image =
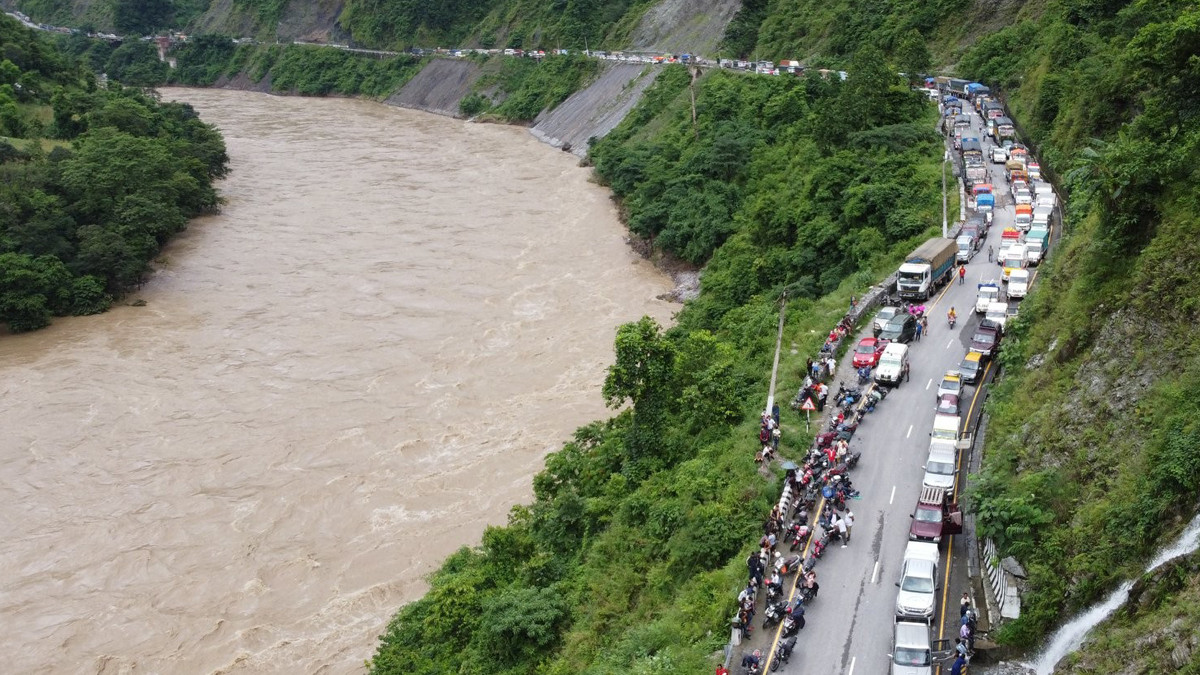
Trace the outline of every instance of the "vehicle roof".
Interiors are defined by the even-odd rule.
[[[1010,283],[1014,278],[1029,277],[1029,270],[1025,269],[1018,269],[1014,268],[1010,274]]]
[[[943,381],[947,379],[960,380],[960,374],[954,371],[949,371],[944,374]]]
[[[901,343],[889,343],[885,350],[883,355],[884,357],[901,355],[907,352],[909,346]]]
[[[940,559],[940,554],[938,545],[930,542],[922,542],[910,541],[905,549],[904,560],[919,560],[932,562],[936,564]]]
[[[930,649],[929,625],[922,623],[900,621],[895,623],[895,644],[898,646],[926,649]]]
[[[957,451],[955,445],[947,442],[938,442],[936,439],[930,446],[928,458],[930,460],[943,461],[948,460],[952,462],[957,459]]]
[[[950,428],[951,426],[957,431],[961,425],[961,417],[956,415],[936,414],[934,420],[933,427],[934,429],[943,428]]]
[[[982,355],[977,352],[968,352],[964,358],[964,362],[965,361],[981,362]]]

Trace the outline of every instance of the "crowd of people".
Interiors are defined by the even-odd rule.
[[[858,454],[850,452],[850,443],[860,417],[882,397],[841,389],[827,418],[828,430],[818,434],[801,464],[787,466],[784,494],[764,520],[758,550],[747,557],[747,584],[737,596],[737,613],[732,622],[737,644],[752,635],[758,615],[763,613],[765,629],[780,623],[782,636],[773,657],[785,663],[796,643],[796,633],[804,627],[804,606],[816,599],[820,586],[815,565],[829,544],[839,542],[843,548],[850,543],[855,517],[846,500],[858,499],[847,471],[857,462]],[[802,384],[792,406],[798,410],[809,400],[822,414],[830,404],[830,387],[837,369],[836,356],[839,345],[854,329],[849,313],[830,331],[819,353],[806,361]],[[779,407],[761,415],[756,462],[767,464],[778,457],[782,433]],[[759,649],[745,652],[738,661],[745,672],[756,673],[770,661]],[[795,578],[792,598],[784,588],[788,578]],[[729,672],[719,665],[717,675]]]

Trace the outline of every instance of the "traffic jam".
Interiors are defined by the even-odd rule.
[[[1036,279],[1057,219],[1057,199],[1028,149],[1017,141],[1015,127],[985,86],[941,77],[925,84],[942,113],[940,127],[962,183],[963,218],[948,237],[934,237],[915,249],[897,270],[894,286],[882,289],[882,306],[867,315],[851,310],[813,361],[792,407],[806,420],[816,411],[821,427],[802,463],[784,462],[787,478],[782,497],[765,524],[760,550],[749,558],[750,584],[742,591],[732,639],[729,665],[751,674],[764,670],[806,672],[804,665],[842,663],[841,672],[890,672],[896,675],[927,675],[972,656],[980,623],[987,627],[985,589],[970,578],[965,564],[964,515],[959,503],[973,441],[971,432],[1006,331]],[[832,550],[846,548],[827,577],[816,583],[816,562]],[[779,412],[763,416],[763,456],[769,460]],[[863,539],[877,541],[869,554],[854,551]],[[845,357],[833,363],[841,345],[847,345]]]
[[[934,630],[940,569],[948,581],[952,549],[951,536],[963,532],[963,515],[958,503],[962,453],[972,445],[965,432],[980,389],[997,356],[1008,324],[1019,312],[1019,303],[1028,293],[1049,245],[1058,199],[1026,147],[1017,141],[1015,125],[985,85],[947,78],[929,78],[925,84],[942,111],[941,125],[962,178],[967,216],[954,239],[932,238],[911,254],[899,270],[897,287],[901,305],[881,309],[885,322],[882,334],[905,336],[901,327],[915,316],[923,327],[932,318],[926,304],[941,285],[943,299],[954,285],[967,286],[968,270],[983,270],[970,276],[975,293],[974,312],[979,319],[957,345],[953,339],[946,349],[959,348],[958,363],[935,379],[933,420],[923,477],[912,516],[897,583],[891,666],[893,675],[921,675],[931,673],[938,657],[968,662],[973,652],[979,612],[968,591],[963,593],[957,617],[945,617],[947,588],[943,587],[942,617]],[[946,311],[946,326],[953,332],[960,318],[953,304]],[[992,227],[1002,220],[998,249],[988,242]],[[876,383],[890,383],[894,377],[880,368],[875,377]],[[904,359],[908,346],[890,346]],[[971,410],[965,405],[972,387]],[[946,542],[944,559],[939,546]]]

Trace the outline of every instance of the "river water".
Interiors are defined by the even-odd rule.
[[[0,639],[8,673],[343,673],[360,671],[392,612],[424,591],[423,576],[460,545],[477,543],[485,525],[503,523],[510,505],[528,500],[531,476],[576,427],[606,414],[599,392],[617,324],[648,314],[666,322],[675,306],[655,298],[671,289],[669,280],[629,250],[607,192],[591,183],[574,156],[540,145],[522,128],[473,124],[361,101],[288,98],[219,90],[166,90],[163,97],[188,101],[225,133],[234,171],[220,188],[227,202],[221,214],[199,219],[164,252],[156,276],[135,296],[148,302],[94,317],[58,320],[46,331],[0,338],[0,481],[5,507],[0,513]]]

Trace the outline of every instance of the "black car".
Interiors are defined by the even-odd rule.
[[[916,317],[910,314],[904,313],[891,318],[877,337],[881,340],[888,340],[900,343],[908,343],[915,339],[916,328],[917,322]]]

